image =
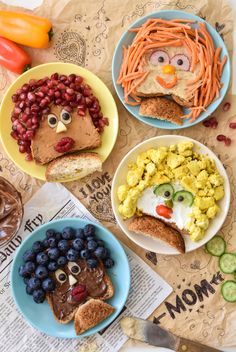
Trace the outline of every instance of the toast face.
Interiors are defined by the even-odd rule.
[[[98,148],[101,143],[101,137],[94,125],[88,111],[85,116],[78,116],[76,111],[70,112],[71,122],[64,125],[65,131],[58,133],[56,132],[58,124],[53,128],[49,126],[48,120],[48,116],[45,115],[43,119],[40,123],[40,128],[37,129],[35,136],[32,141],[31,148],[34,159],[38,164],[45,164],[64,154],[81,150]],[[67,137],[71,138],[75,143],[69,147],[64,151],[58,152],[55,148],[62,139]],[[51,108],[51,112],[57,119],[58,123],[62,121],[60,117],[63,110],[63,107],[53,105]]]
[[[59,271],[51,274],[56,286],[55,290],[51,293],[47,294],[47,300],[53,312],[54,318],[60,323],[65,324],[73,319],[78,308],[85,303],[85,300],[94,299],[105,300],[111,298],[115,292],[111,281],[103,266],[102,262],[100,262],[97,268],[92,269],[88,267],[84,259],[80,259],[74,263],[70,262],[59,269],[61,274],[65,274],[66,279],[63,283],[58,280]],[[88,295],[82,302],[75,301],[72,295],[72,289],[78,285],[78,284],[86,286]],[[76,274],[71,272],[71,267],[74,265],[79,267],[80,271]]]
[[[112,306],[105,302],[97,299],[90,299],[89,301],[82,305],[78,308],[75,314],[74,321],[74,325],[77,336],[78,335],[91,328],[95,326],[102,321],[112,314],[115,310]]]
[[[151,238],[161,240],[181,253],[185,253],[185,243],[183,238],[180,232],[165,223],[154,217],[147,215],[142,215],[144,216],[134,218],[130,221],[128,225],[128,229],[133,232],[151,237]]]
[[[143,100],[142,101],[140,107],[139,113],[140,115],[152,118],[169,121],[178,125],[182,125],[182,121],[181,117],[183,114],[182,108],[175,102],[163,97],[156,97],[154,98],[147,98]]]

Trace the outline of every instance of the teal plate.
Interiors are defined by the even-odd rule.
[[[228,52],[224,42],[216,30],[208,23],[198,16],[183,11],[173,10],[165,10],[163,11],[151,13],[135,21],[129,28],[139,27],[150,18],[160,18],[170,20],[178,18],[191,20],[205,23],[208,31],[212,37],[216,47],[222,47],[221,56],[221,60],[225,54],[227,57],[227,61],[222,72],[221,81],[224,84],[220,91],[220,96],[207,107],[206,111],[202,112],[196,120],[190,124],[186,118],[183,122],[182,126],[177,125],[167,121],[149,118],[139,115],[139,106],[131,106],[124,103],[124,96],[122,87],[116,83],[122,62],[122,46],[125,45],[126,47],[132,43],[135,33],[127,31],[122,35],[116,47],[113,58],[112,65],[112,74],[113,84],[120,100],[128,111],[137,119],[147,124],[157,128],[175,130],[193,126],[206,119],[210,115],[212,114],[222,101],[227,91],[230,80],[230,61]],[[184,112],[185,114],[190,111],[185,107]]]
[[[128,296],[130,285],[130,270],[128,260],[124,250],[120,243],[111,232],[96,223],[78,218],[70,218],[52,221],[43,225],[37,229],[23,241],[16,254],[11,269],[11,283],[12,293],[16,306],[27,322],[35,328],[44,333],[51,336],[61,338],[79,338],[92,335],[108,326],[119,314],[124,306]],[[24,281],[18,274],[18,268],[23,262],[22,256],[25,251],[31,248],[34,241],[41,240],[45,237],[46,229],[53,228],[59,231],[68,226],[80,228],[89,223],[96,227],[97,238],[104,240],[106,246],[110,251],[115,263],[114,268],[107,270],[113,284],[115,292],[113,297],[107,302],[115,308],[115,312],[105,320],[99,324],[78,336],[75,334],[73,321],[67,324],[61,324],[57,323],[46,300],[41,304],[37,304],[33,301],[32,296],[26,294]]]

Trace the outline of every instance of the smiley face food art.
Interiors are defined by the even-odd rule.
[[[172,145],[168,147],[162,146],[156,149],[150,149],[137,156],[137,161],[130,165],[125,184],[119,186],[117,190],[117,195],[119,202],[119,212],[128,222],[128,227],[130,231],[150,236],[157,239],[161,239],[177,249],[182,254],[185,250],[183,236],[187,235],[194,242],[202,239],[212,220],[220,212],[220,208],[217,202],[224,197],[224,191],[223,178],[219,173],[213,160],[206,155],[195,152],[193,142],[181,142],[176,145]]]
[[[140,105],[140,114],[144,116],[169,120],[175,123],[181,124],[181,118],[189,118],[192,123],[207,107],[215,98],[219,97],[222,84],[220,80],[227,57],[220,58],[221,48],[215,48],[213,41],[204,23],[178,19],[174,20],[164,20],[159,18],[155,19],[148,19],[140,28],[133,28],[128,31],[134,32],[135,36],[131,44],[127,47],[123,47],[123,61],[117,83],[122,85],[124,92],[124,100],[126,104],[133,105]],[[181,116],[178,105],[189,107],[190,113]],[[169,105],[168,99],[153,98],[153,97],[170,95],[176,104]],[[179,120],[173,121],[167,112],[168,108],[170,113],[178,115]]]
[[[26,293],[32,296],[36,303],[43,303],[46,298],[56,320],[60,323],[65,324],[74,319],[76,333],[79,334],[96,325],[110,315],[115,309],[107,303],[105,301],[113,296],[114,292],[114,288],[106,270],[112,268],[114,263],[103,241],[96,238],[95,227],[91,224],[87,224],[84,229],[76,229],[69,227],[64,228],[60,233],[52,229],[46,230],[46,237],[41,241],[37,241],[24,253],[23,258],[24,264],[19,267],[19,275],[23,278],[26,285]],[[89,314],[94,315],[94,320],[88,323],[88,318]]]

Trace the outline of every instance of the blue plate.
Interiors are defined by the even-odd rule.
[[[129,28],[139,27],[150,18],[160,18],[168,20],[179,18],[184,19],[192,20],[205,23],[208,31],[212,36],[215,46],[222,48],[221,57],[222,59],[225,54],[228,59],[224,67],[221,79],[223,86],[220,91],[220,97],[212,102],[207,108],[208,109],[200,114],[196,121],[189,123],[187,119],[184,120],[182,126],[177,125],[170,122],[144,117],[139,114],[139,106],[131,106],[124,103],[124,96],[122,87],[116,83],[119,73],[122,61],[122,46],[125,45],[126,47],[132,43],[135,33],[126,31],[119,40],[114,53],[112,64],[112,78],[114,87],[119,98],[127,110],[135,117],[139,120],[151,126],[163,129],[171,129],[175,130],[192,126],[206,119],[219,105],[223,99],[227,91],[230,79],[230,61],[228,52],[224,42],[221,37],[213,27],[201,18],[195,15],[181,11],[173,10],[166,10],[153,13],[151,13],[135,21]],[[188,109],[184,109],[184,113],[188,113]]]
[[[115,308],[115,312],[105,320],[93,328],[78,336],[75,334],[73,321],[65,325],[57,323],[46,300],[41,304],[37,304],[33,301],[32,297],[26,294],[23,279],[19,276],[18,271],[19,266],[23,263],[22,257],[25,250],[30,249],[33,243],[37,240],[42,240],[45,236],[46,229],[53,228],[59,231],[68,226],[79,228],[93,222],[77,218],[71,219],[63,219],[52,221],[41,226],[25,239],[19,248],[14,259],[11,270],[11,285],[13,298],[17,307],[27,322],[35,328],[48,335],[61,338],[79,338],[91,335],[107,327],[120,313],[125,303],[128,296],[130,285],[130,270],[127,257],[123,248],[117,239],[105,228],[95,223],[92,224],[96,227],[96,233],[98,238],[104,240],[106,246],[110,251],[115,263],[114,268],[107,270],[113,284],[115,292],[113,297],[107,302]]]

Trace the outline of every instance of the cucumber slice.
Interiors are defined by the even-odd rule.
[[[236,302],[236,282],[231,280],[228,280],[222,284],[221,291],[223,297],[226,301],[231,302]]]
[[[206,244],[206,248],[207,250],[211,255],[219,257],[224,254],[226,248],[226,244],[224,239],[220,236],[215,236]]]
[[[169,183],[165,183],[155,187],[154,191],[153,191],[155,195],[160,196],[166,199],[172,199],[174,193],[174,189],[172,185]]]
[[[231,274],[235,272],[236,270],[236,255],[232,253],[226,253],[222,255],[219,260],[219,265],[222,272],[226,274]]]
[[[183,191],[178,191],[174,194],[173,199],[175,202],[179,202],[185,205],[186,206],[191,206],[193,204],[194,198],[193,194],[187,191],[181,190]]]

